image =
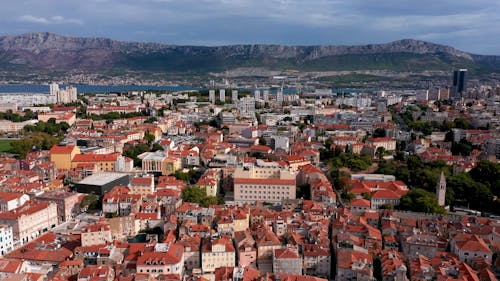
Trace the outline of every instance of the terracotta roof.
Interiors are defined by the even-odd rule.
[[[109,154],[76,154],[73,159],[72,162],[112,162],[117,161],[117,160],[120,156],[120,154],[118,153],[113,153]]]
[[[274,252],[274,259],[299,259],[300,257],[297,253],[287,248],[285,249],[275,249]]]
[[[50,149],[50,153],[53,154],[70,154],[75,148],[75,146],[73,145],[63,146],[55,145]]]

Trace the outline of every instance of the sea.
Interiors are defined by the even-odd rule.
[[[71,85],[77,88],[78,93],[109,93],[114,92],[137,91],[157,90],[178,91],[201,90],[204,88],[199,88],[184,86],[158,86],[136,85],[80,85]],[[49,93],[49,85],[45,84],[0,84],[0,93]],[[63,88],[67,85],[58,85]]]
[[[207,88],[194,87],[190,86],[179,86],[139,85],[90,85],[79,84],[75,85],[71,85],[77,88],[78,93],[94,94],[95,93],[111,93],[115,92],[138,91],[158,90],[173,91],[207,90]],[[49,93],[49,84],[0,84],[0,94],[17,93]],[[331,89],[333,94],[372,92],[377,90],[371,89]],[[284,88],[284,94],[296,94],[297,92],[295,88]],[[276,88],[271,88],[269,93],[275,94],[277,90]],[[255,89],[242,88],[238,90],[254,91]],[[61,87],[66,87],[66,85],[58,85]]]

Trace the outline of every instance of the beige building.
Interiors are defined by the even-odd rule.
[[[9,120],[0,120],[0,132],[4,132],[13,133],[17,132],[23,129],[25,126],[30,125],[34,125],[39,121],[35,120],[29,120],[22,122],[13,122]]]
[[[285,248],[283,249],[275,249],[273,252],[273,273],[278,274],[283,273],[301,275],[302,273],[302,259],[297,252],[291,249]]]
[[[57,208],[59,220],[59,223],[70,220],[74,217],[80,213],[80,203],[82,199],[85,195],[80,193],[70,192],[63,190],[58,190],[54,191],[48,191],[36,197],[39,201],[53,202],[57,204]]]
[[[184,249],[183,245],[177,244],[171,244],[165,252],[147,252],[138,257],[137,262],[137,273],[143,273],[150,274],[150,276],[156,277],[160,274],[177,274],[178,276],[182,276],[184,272]]]
[[[154,182],[154,178],[152,177],[136,177],[131,180],[129,187],[131,195],[132,194],[139,194],[143,196],[145,196],[153,194],[155,190]]]
[[[83,247],[96,245],[100,245],[108,243],[113,241],[112,236],[111,229],[109,224],[105,222],[101,222],[96,224],[90,224],[82,227],[81,238],[81,244]]]
[[[296,174],[289,171],[283,170],[277,167],[260,167],[250,166],[252,167],[237,168],[234,173],[234,199],[236,204],[252,204],[256,201],[262,201],[272,203],[281,203],[282,199],[296,199]]]
[[[6,212],[0,213],[0,223],[12,226],[13,230],[14,241],[19,243],[24,244],[33,240],[41,234],[58,225],[58,220],[57,207],[56,203],[29,201],[19,208]]]
[[[218,239],[207,238],[203,240],[202,249],[202,273],[214,273],[216,268],[223,267],[235,267],[235,249],[232,242],[231,238],[226,236]]]

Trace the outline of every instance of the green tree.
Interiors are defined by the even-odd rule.
[[[398,209],[413,211],[417,212],[434,213],[444,214],[445,212],[444,208],[438,205],[436,198],[434,194],[423,189],[417,188],[409,191],[406,195],[402,196],[400,200],[400,204],[398,205]]]
[[[380,160],[385,156],[387,152],[385,148],[383,147],[377,147],[375,154],[378,159]]]
[[[387,136],[386,131],[386,129],[384,128],[378,128],[374,130],[373,135],[374,138],[382,137],[386,137]]]
[[[207,196],[205,189],[198,186],[189,186],[183,190],[181,196],[183,200],[183,201],[188,202],[197,203],[204,207],[207,207],[211,205],[215,205],[222,204],[224,200],[220,197],[211,196]]]
[[[83,199],[80,204],[80,207],[83,211],[87,212],[92,213],[101,209],[99,198],[99,197],[94,194],[87,194]]]

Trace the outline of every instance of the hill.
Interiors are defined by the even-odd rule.
[[[466,53],[451,47],[418,40],[406,39],[383,44],[375,44],[355,46],[294,46],[272,45],[237,45],[210,47],[200,46],[180,46],[155,43],[129,42],[117,41],[104,38],[87,38],[63,36],[50,33],[29,33],[20,35],[0,37],[0,68],[9,71],[65,71],[78,70],[95,73],[101,73],[115,71],[137,71],[175,73],[200,73],[217,72],[239,68],[251,68],[262,67],[272,70],[280,70],[293,69],[303,71],[379,70],[417,72],[428,70],[440,70],[447,71],[456,67],[466,67],[476,73],[500,72],[500,56],[485,56]]]

